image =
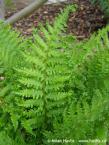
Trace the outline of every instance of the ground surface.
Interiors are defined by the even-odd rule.
[[[92,6],[89,1],[90,0],[68,0],[68,2],[66,3],[47,5],[45,5],[28,17],[14,24],[14,28],[18,29],[22,34],[27,36],[30,35],[31,35],[33,26],[36,27],[37,27],[39,23],[43,23],[43,26],[47,20],[48,21],[51,23],[55,20],[54,19],[57,15],[65,6],[70,4],[75,3],[78,5],[78,10],[74,13],[70,14],[68,22],[68,32],[73,34],[77,36],[77,38],[81,40],[82,39],[89,37],[90,37],[91,33],[98,30],[100,28],[101,28],[106,25],[106,21],[103,14],[100,10],[98,6]],[[13,12],[8,11],[7,16],[5,17],[9,17]],[[16,11],[18,11],[17,9]]]

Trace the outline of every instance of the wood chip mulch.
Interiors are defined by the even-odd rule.
[[[54,19],[62,9],[66,7],[66,5],[72,4],[75,3],[78,5],[78,8],[76,12],[70,14],[68,22],[68,27],[67,31],[68,33],[76,35],[79,40],[81,40],[90,37],[91,34],[106,25],[106,21],[103,14],[100,9],[99,6],[94,6],[88,1],[90,0],[67,0],[69,1],[59,4],[54,4],[46,5],[42,6],[39,10],[36,11],[32,14],[26,18],[23,19],[14,24],[14,28],[20,31],[22,35],[29,36],[31,35],[33,28],[33,27],[37,27],[39,23],[42,23],[44,26],[47,20],[48,21],[52,24],[54,20]],[[6,18],[12,15],[15,11],[8,11],[6,17]],[[18,11],[17,9],[16,11]]]

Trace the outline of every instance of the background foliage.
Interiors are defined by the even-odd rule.
[[[99,5],[101,9],[105,14],[106,17],[108,17],[109,13],[109,1],[107,0],[89,0],[94,4],[95,4]]]

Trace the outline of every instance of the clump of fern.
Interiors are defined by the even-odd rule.
[[[75,10],[75,6],[68,6],[61,15],[58,16],[52,26],[47,23],[45,28],[41,26],[41,31],[43,34],[42,38],[39,33],[34,32],[32,40],[31,39],[27,40],[18,41],[18,36],[13,32],[9,34],[9,40],[12,34],[13,46],[8,48],[7,43],[3,43],[3,47],[1,47],[1,52],[4,51],[3,55],[5,55],[9,61],[12,56],[12,59],[10,69],[10,76],[8,73],[8,78],[6,78],[5,73],[2,74],[4,78],[2,86],[4,87],[2,92],[1,97],[4,103],[1,109],[1,121],[0,125],[1,131],[3,128],[5,133],[11,138],[15,140],[22,134],[23,141],[30,144],[42,144],[44,139],[43,134],[43,130],[52,130],[53,122],[55,120],[61,121],[63,114],[63,112],[69,105],[71,93],[70,91],[65,89],[64,83],[68,81],[70,74],[69,65],[67,61],[69,56],[69,52],[65,50],[62,46],[61,38],[64,32],[69,14]],[[10,85],[10,90],[7,90],[7,86],[4,88],[5,78],[7,84]],[[4,63],[6,59],[3,56],[0,61]],[[13,55],[8,53],[8,51],[14,53],[14,58]],[[21,62],[17,61],[20,56]],[[15,51],[16,43],[17,39],[17,47]],[[10,31],[9,27],[6,32]],[[6,64],[8,67],[8,60]],[[16,60],[15,65],[13,62]],[[6,115],[8,117],[6,120]]]
[[[15,97],[13,93],[13,92],[15,89],[16,78],[16,74],[14,69],[22,64],[21,60],[23,60],[20,52],[24,50],[24,43],[22,38],[19,38],[19,33],[14,31],[10,27],[5,25],[1,22],[0,25],[0,136],[1,140],[0,141],[0,145],[4,145],[7,144],[11,145],[14,144],[18,145],[22,143],[15,143],[13,139],[14,138],[11,138],[15,133],[15,132],[14,128],[17,125],[16,119],[18,118],[17,115],[17,109],[14,101]],[[11,121],[13,121],[13,119],[15,123],[14,126],[13,128]],[[17,134],[19,134],[19,135],[18,139],[20,137],[20,133],[18,130],[19,133],[16,133]],[[6,139],[7,137],[7,141]]]
[[[108,124],[109,117],[108,113],[109,107],[108,108],[109,98],[108,100],[109,93],[108,89],[109,81],[108,77],[109,71],[109,48],[108,44],[109,44],[108,36],[109,26],[101,30],[96,34],[92,35],[91,39],[81,42],[77,41],[75,37],[67,34],[65,32],[68,17],[70,12],[75,11],[75,6],[68,6],[56,19],[53,25],[47,23],[45,27],[41,26],[38,30],[34,30],[32,39],[24,39],[15,32],[8,26],[0,25],[4,29],[0,29],[0,77],[0,131],[0,145],[6,145],[7,141],[3,138],[6,137],[9,145],[25,145],[52,144],[52,142],[47,142],[53,139],[75,139],[75,145],[79,145],[83,144],[77,141],[81,139],[93,139],[95,138],[106,139],[108,135],[109,122]]]
[[[109,45],[108,34],[109,26],[108,26],[100,31],[99,31],[97,35],[93,35],[87,42],[76,45],[76,48],[73,48],[71,56],[72,67],[72,71],[69,83],[72,91],[72,101],[70,106],[69,109],[64,112],[64,116],[62,121],[60,122],[56,121],[54,124],[54,128],[52,132],[48,131],[45,132],[45,135],[49,142],[44,142],[47,144],[55,144],[51,142],[54,139],[59,139],[61,140],[65,139],[69,141],[69,145],[74,144],[71,142],[73,139],[76,145],[80,145],[83,143],[78,141],[83,140],[89,140],[93,139],[108,140],[107,135],[108,137],[109,120],[109,116],[108,112],[109,108],[108,105],[109,101],[108,96],[109,98],[108,86],[109,78],[108,80],[109,68],[108,62],[109,60],[109,50],[108,43]]]

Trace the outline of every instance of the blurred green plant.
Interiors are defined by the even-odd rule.
[[[13,0],[5,0],[5,5],[10,8],[12,8],[14,4]]]

